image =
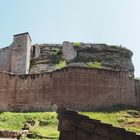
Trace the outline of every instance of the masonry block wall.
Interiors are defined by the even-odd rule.
[[[6,47],[1,49],[0,50],[0,71],[10,71],[11,59],[11,48],[10,47]]]
[[[80,115],[76,112],[64,109],[59,109],[58,112],[58,118],[59,122],[58,129],[60,132],[59,140],[140,140],[140,136],[135,134],[136,133],[125,131],[124,129],[120,128],[113,127],[112,125],[101,123],[100,121],[91,119],[90,118],[86,116]]]
[[[22,33],[24,34],[20,34],[14,35],[14,40],[12,44],[11,59],[11,72],[21,74],[27,74],[29,73],[30,59],[31,44],[31,40],[30,37],[28,33]]]
[[[30,61],[31,55],[30,57],[31,51],[31,39],[29,34],[27,33],[24,33],[20,34],[14,35],[14,39],[12,44],[10,46],[0,49],[0,71],[5,71],[14,73],[23,74],[27,74],[29,73]]]
[[[55,71],[51,73],[42,74],[26,75],[13,75],[4,73],[0,73],[0,111],[45,111],[53,109],[57,106],[62,107],[67,107],[71,109],[80,110],[93,110],[113,106],[111,105],[122,104],[132,106],[138,106],[137,101],[135,93],[135,81],[128,77],[127,73],[124,73],[115,71],[99,69],[79,68],[74,68],[70,67]]]
[[[139,106],[140,108],[140,80],[135,80],[135,89],[136,89],[135,93],[137,101],[137,106]]]

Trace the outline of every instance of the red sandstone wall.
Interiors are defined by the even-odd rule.
[[[3,111],[44,111],[49,110],[57,104],[58,106],[65,107],[78,110],[90,110],[107,107],[117,104],[123,104],[127,105],[136,106],[137,105],[135,93],[135,84],[134,80],[130,79],[126,73],[117,72],[109,70],[90,69],[82,68],[64,68],[66,69],[59,70],[52,73],[39,75],[26,75],[20,76],[14,75],[10,75],[2,73],[0,75],[0,110]]]

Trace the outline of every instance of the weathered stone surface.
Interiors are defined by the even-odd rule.
[[[35,120],[36,121],[30,120],[32,121],[27,121],[29,122],[25,123],[22,129],[23,130],[30,130],[32,128],[39,126],[39,121]]]
[[[57,69],[56,65],[50,64],[51,65],[47,64],[37,64],[33,66],[32,67],[30,70],[30,74],[40,73],[49,72],[55,71]]]
[[[102,63],[103,66],[108,68],[117,69],[124,71],[128,71],[133,74],[134,70],[134,67],[131,58],[133,54],[131,51],[125,48],[117,46],[111,46],[104,44],[93,44],[89,46],[89,45],[84,44],[82,45],[74,48],[77,50],[77,55],[76,62],[89,62],[87,61],[95,62],[93,61],[102,62]]]
[[[72,45],[72,44],[67,41],[66,41],[64,42],[63,43],[63,47],[62,51],[63,53],[63,57],[66,61],[70,62],[70,61],[74,60],[75,56],[76,58],[77,52]]]
[[[20,34],[14,35],[14,40],[11,46],[11,69],[10,67],[11,72],[21,74],[28,74],[29,72],[30,62],[31,46],[31,42],[30,35],[27,33],[22,33],[24,34]]]
[[[133,54],[130,50],[127,49],[120,46],[111,46],[104,44],[97,44],[85,43],[81,43],[79,44],[81,45],[77,46],[72,45],[75,43],[65,42],[64,41],[63,48],[59,47],[60,51],[62,48],[62,55],[55,55],[56,60],[55,58],[54,60],[54,54],[51,53],[51,49],[52,50],[57,47],[57,43],[55,47],[54,43],[51,47],[46,45],[45,47],[45,45],[42,47],[40,46],[41,51],[40,56],[40,60],[41,58],[44,62],[44,59],[46,59],[46,64],[54,64],[59,63],[60,60],[65,59],[67,63],[67,66],[87,67],[88,66],[88,62],[100,62],[102,66],[100,67],[113,69],[115,70],[128,71],[131,77],[132,76],[133,78],[134,71],[134,67],[131,59]],[[31,68],[32,73],[35,71]],[[38,60],[35,61],[38,63]],[[48,71],[46,70],[44,69],[44,71]],[[40,65],[42,64],[40,63],[39,63]]]
[[[138,106],[140,106],[140,80],[135,80],[135,92]],[[139,115],[138,117],[140,117]]]
[[[135,94],[136,85],[134,79],[128,77],[128,73],[118,71],[99,69],[86,68],[78,67],[80,68],[71,67],[62,69],[52,72],[48,73],[25,75],[14,75],[4,73],[0,73],[0,111],[42,111],[55,110],[58,106],[67,107],[71,109],[91,111],[97,109],[101,108],[110,107],[113,105],[120,104],[131,106],[138,106],[139,108],[140,102],[139,98],[140,93]]]
[[[132,132],[126,131],[124,129],[120,128],[114,127],[111,125],[102,123],[99,121],[92,120],[88,118],[78,114],[78,112],[76,115],[75,111],[73,114],[72,111],[64,109],[59,109],[58,112],[59,127],[60,135],[59,140],[74,140],[72,139],[79,140],[140,140],[140,136]],[[72,129],[71,131],[71,125],[68,124],[70,123],[65,123],[65,125],[62,124],[65,122],[71,122],[72,125],[72,121],[76,129]],[[65,128],[67,128],[67,131],[65,131]],[[73,119],[73,120],[71,119],[72,117]],[[75,123],[76,121],[78,122],[76,123]],[[78,121],[76,120],[80,120]]]
[[[38,58],[40,55],[40,48],[38,44],[36,44],[32,46],[31,51],[31,57],[34,58]]]
[[[29,131],[23,130],[19,131],[13,130],[12,131],[8,130],[0,130],[0,138],[16,138],[20,139],[18,138],[27,136],[28,132]]]
[[[31,55],[30,57],[31,51],[31,39],[29,34],[27,33],[24,33],[20,34],[14,35],[14,39],[12,44],[10,46],[0,49],[0,71],[5,71],[21,74],[27,74],[29,73],[30,61]]]
[[[11,59],[11,54],[10,56],[11,52],[11,47],[9,47],[11,46],[0,49],[0,71],[10,71]]]

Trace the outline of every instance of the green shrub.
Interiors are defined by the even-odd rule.
[[[74,42],[73,45],[74,47],[78,47],[82,44],[79,42]]]
[[[88,67],[95,68],[102,68],[102,62],[98,62],[97,61],[93,62],[89,62],[87,63]]]
[[[56,63],[56,67],[59,69],[66,67],[66,63],[65,60],[61,60],[57,65]]]

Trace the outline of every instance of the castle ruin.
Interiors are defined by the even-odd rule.
[[[31,42],[31,39],[28,33],[22,33],[24,34],[20,34],[14,35],[14,39],[12,44],[8,47],[7,47],[0,49],[0,70],[2,71],[6,71],[19,74],[27,74],[29,73],[30,59]]]
[[[134,79],[134,67],[131,58],[133,54],[130,50],[122,47],[110,46],[103,44],[77,43],[71,43],[66,41],[62,44],[38,44],[32,45],[31,40],[29,33],[24,33],[20,34],[14,35],[14,39],[12,44],[8,47],[0,49],[0,107],[0,111],[44,111],[56,109],[57,106],[62,107],[78,110],[92,110],[107,107],[118,104],[129,106],[140,107],[140,81]],[[60,61],[65,61],[67,67],[63,68],[58,68],[57,66]],[[98,63],[96,64],[101,64],[99,68],[94,67],[94,62]],[[91,66],[88,64],[93,64]]]
[[[51,72],[57,69],[57,65],[60,61],[64,61],[67,63],[67,67],[89,67],[89,63],[98,62],[102,63],[101,64],[101,68],[123,71],[129,72],[132,77],[134,73],[134,67],[131,59],[133,54],[131,51],[121,46],[111,46],[104,44],[94,44],[88,43],[72,42],[64,41],[63,44],[36,44],[32,45],[32,41],[30,36],[28,32],[20,34],[17,34],[13,36],[13,41],[11,45],[7,47],[0,49],[0,71],[5,71],[14,73],[19,74],[40,73],[47,72]]]

